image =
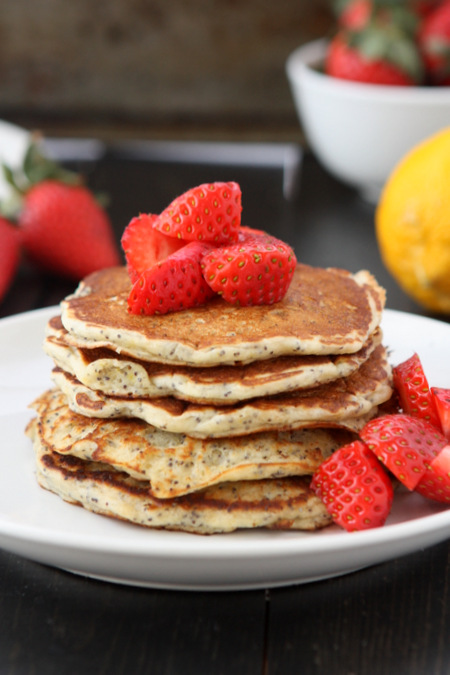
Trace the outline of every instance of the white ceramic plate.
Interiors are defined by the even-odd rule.
[[[397,495],[387,525],[379,529],[349,534],[334,526],[316,533],[307,533],[254,531],[204,537],[182,533],[148,530],[102,517],[65,503],[58,497],[39,488],[34,477],[34,461],[30,442],[24,435],[24,427],[32,414],[27,408],[28,404],[50,384],[51,361],[43,354],[41,345],[46,321],[59,310],[50,308],[0,320],[0,522],[0,547],[39,562],[96,578],[139,586],[189,590],[225,590],[262,588],[308,582],[341,574],[407,554],[447,539],[450,535],[450,510],[412,494]],[[450,387],[450,324],[394,311],[386,311],[383,326],[386,344],[391,351],[391,363],[398,363],[416,351],[420,356],[431,385]]]

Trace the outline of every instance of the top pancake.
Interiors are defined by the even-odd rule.
[[[67,333],[61,324],[60,317],[53,317],[47,324],[44,350],[54,361],[57,366],[75,377],[86,386],[110,396],[119,396],[132,398],[173,396],[182,400],[208,404],[226,405],[256,397],[269,396],[302,388],[308,388],[349,376],[367,360],[382,340],[381,330],[377,329],[362,349],[352,354],[314,356],[310,355],[282,356],[272,359],[244,364],[224,365],[213,367],[196,367],[156,363],[134,359],[105,348],[79,348],[67,343]]]
[[[106,347],[142,360],[196,366],[211,366],[258,361],[285,355],[309,354],[314,355],[354,353],[361,349],[380,323],[386,295],[370,273],[363,270],[354,275],[342,270],[317,268],[299,264],[288,292],[283,300],[270,306],[240,307],[228,304],[218,297],[201,307],[159,316],[132,315],[127,310],[127,299],[131,286],[125,267],[111,268],[94,273],[82,281],[75,293],[61,303],[62,322],[69,334],[68,341],[79,347]]]

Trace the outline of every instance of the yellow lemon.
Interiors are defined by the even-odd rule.
[[[419,303],[434,312],[450,313],[450,126],[416,146],[400,161],[387,180],[376,210],[376,235],[383,262],[388,270],[406,292]]]

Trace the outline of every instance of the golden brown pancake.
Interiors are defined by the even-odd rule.
[[[67,397],[69,406],[73,411],[86,416],[106,418],[131,417],[142,419],[157,428],[198,438],[217,438],[243,435],[271,430],[297,429],[312,426],[320,427],[333,426],[356,430],[362,427],[370,416],[375,414],[378,406],[388,400],[392,396],[391,379],[391,369],[388,362],[385,348],[380,344],[369,358],[353,375],[328,384],[269,397],[261,397],[230,406],[219,406],[191,404],[172,397],[131,399],[104,395],[87,388],[72,376],[58,368],[53,369],[52,378],[56,386],[62,390]]]
[[[130,291],[130,282],[125,268],[113,268],[97,272],[85,279],[74,294],[62,302],[62,321],[69,334],[68,340],[77,347],[105,347],[135,358],[155,362],[195,366],[214,366],[239,363],[303,354],[341,354],[354,353],[362,349],[379,324],[386,294],[367,271],[361,271],[354,275],[342,270],[317,268],[299,264],[289,289],[283,300],[270,306],[238,307],[228,304],[217,296],[204,306],[161,316],[156,315],[149,317],[130,314],[127,310],[127,298]]]
[[[54,317],[48,323],[44,349],[57,366],[75,377],[84,385],[105,395],[136,398],[173,396],[182,400],[205,404],[227,405],[257,397],[273,395],[301,388],[308,388],[348,376],[359,368],[381,341],[381,330],[376,330],[364,347],[354,354],[311,356],[283,356],[272,359],[244,364],[209,367],[194,367],[155,363],[134,359],[105,348],[82,348],[69,345],[66,332],[59,317]]]
[[[138,480],[103,463],[86,461],[71,455],[64,456],[52,451],[37,432],[37,423],[34,419],[28,426],[27,433],[32,439],[36,458],[37,480],[42,487],[53,492],[68,502],[79,505],[93,512],[151,528],[162,528],[201,534],[208,534],[228,532],[241,528],[267,528],[285,530],[314,530],[330,524],[331,518],[323,504],[309,488],[310,478],[300,477],[224,483],[177,498],[161,500],[151,495],[149,481]]]
[[[159,430],[143,421],[132,419],[105,420],[97,418],[87,418],[71,411],[63,394],[58,390],[49,390],[42,395],[31,405],[37,412],[36,432],[46,447],[63,455],[70,454],[84,459],[108,464],[141,480],[149,480],[152,494],[159,498],[180,496],[221,482],[243,480],[260,480],[266,478],[312,474],[336,449],[353,439],[353,435],[336,430],[311,429],[286,432],[271,432],[227,439],[200,440]]]

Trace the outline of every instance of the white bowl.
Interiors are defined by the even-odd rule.
[[[336,79],[320,72],[319,67],[323,62],[327,47],[327,40],[319,40],[305,45],[295,50],[287,59],[286,69],[301,125],[310,148],[325,168],[338,179],[356,188],[370,201],[376,201],[384,184],[397,162],[417,143],[450,124],[450,87],[406,87],[363,84]]]

